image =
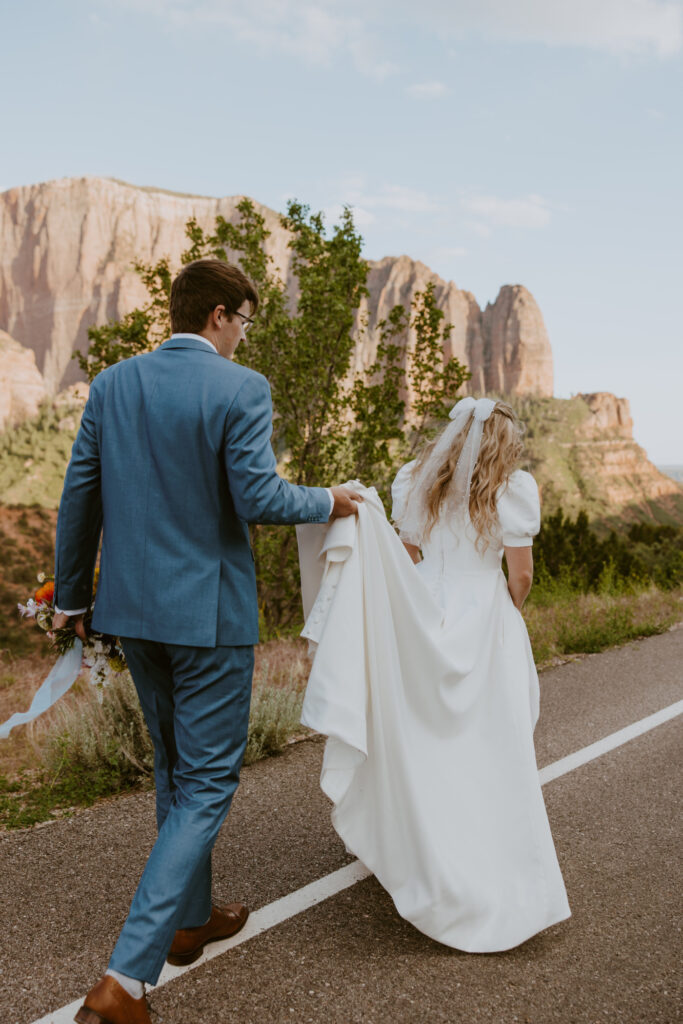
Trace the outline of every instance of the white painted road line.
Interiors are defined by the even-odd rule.
[[[597,758],[661,724],[674,718],[683,713],[683,700],[659,711],[563,758],[545,767],[539,771],[541,786]]]
[[[370,872],[357,860],[350,864],[254,912],[241,932],[231,938],[209,945],[202,956],[192,964],[182,967],[166,964],[154,989],[160,987],[216,957],[333,896],[369,876]],[[668,721],[683,713],[682,700],[599,740],[539,770],[541,786],[566,774]],[[49,1013],[31,1024],[72,1024],[74,1016],[82,1004],[82,998]]]
[[[327,899],[370,875],[369,871],[359,861],[354,862],[269,904],[252,913],[243,929],[233,937],[209,945],[199,959],[190,965],[179,967],[166,963],[155,988],[159,987],[237,946]],[[83,1001],[82,997],[70,1004],[48,1014],[33,1024],[70,1024]],[[148,991],[154,990],[148,986]]]
[[[167,963],[162,972],[156,987],[163,985],[186,972],[191,967],[197,966],[268,930],[273,927],[331,897],[371,875],[370,871],[357,860],[340,869],[281,898],[251,914],[244,928],[237,935],[209,946],[200,959],[193,964],[183,967],[175,967]]]

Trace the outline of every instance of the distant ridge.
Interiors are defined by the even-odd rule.
[[[683,484],[683,465],[658,465],[657,467],[659,471],[673,479]]]
[[[145,288],[133,268],[133,261],[153,262],[167,255],[176,266],[186,244],[185,223],[192,216],[206,229],[212,229],[218,214],[235,223],[240,196],[214,198],[131,184],[112,178],[82,177],[10,189],[0,195],[0,331],[4,331],[5,376],[0,375],[0,423],[9,429],[0,442],[0,501],[56,503],[70,444],[67,435],[77,429],[77,413],[59,404],[25,427],[22,444],[14,444],[24,416],[31,420],[43,396],[48,400],[82,377],[72,356],[74,348],[86,348],[88,326],[119,318],[148,299]],[[495,301],[482,310],[472,294],[437,276],[429,267],[404,255],[370,262],[369,295],[359,314],[368,328],[358,332],[353,366],[359,370],[373,362],[377,340],[375,327],[398,302],[408,308],[415,293],[433,282],[436,300],[454,330],[444,355],[455,355],[473,374],[461,393],[501,395],[515,402],[530,428],[527,440],[530,466],[540,482],[545,512],[561,506],[573,515],[582,507],[596,520],[615,518],[683,523],[683,487],[669,466],[661,473],[634,440],[628,401],[607,393],[578,395],[568,400],[553,399],[553,356],[540,308],[523,284],[503,284]],[[275,210],[254,202],[269,231],[268,250],[283,280],[294,290],[288,237]],[[35,457],[26,457],[34,439],[40,438]],[[399,340],[406,350],[414,341],[409,333]]]
[[[192,216],[204,229],[213,229],[217,214],[234,223],[238,218],[237,206],[242,196],[215,198],[189,195],[151,186],[136,186],[111,178],[85,177],[64,179],[12,189],[0,194],[0,245],[4,256],[0,268],[0,327],[35,353],[37,365],[51,395],[81,377],[71,353],[87,346],[87,327],[121,317],[146,300],[146,291],[133,267],[133,261],[153,262],[167,255],[176,267],[187,244],[185,225]],[[398,301],[409,306],[415,292],[433,281],[437,300],[453,328],[448,350],[468,366],[473,375],[466,391],[499,390],[514,394],[552,395],[553,387],[552,352],[540,309],[527,289],[519,284],[503,286],[495,302],[482,311],[473,295],[442,279],[428,267],[403,255],[370,263],[369,296],[365,306],[370,330],[359,337],[354,362],[358,368],[373,361],[376,342],[374,327]],[[271,234],[266,245],[282,278],[294,292],[288,234],[274,210],[254,202]],[[405,347],[413,344],[411,334],[400,340]]]
[[[217,198],[219,197],[208,197],[200,194],[183,192],[168,189],[158,186],[137,185],[114,177],[106,176],[101,180],[109,181],[122,186],[148,193],[156,193],[183,198],[196,199]],[[236,194],[228,198],[240,200],[243,196]],[[52,182],[47,182],[43,184],[49,184]]]

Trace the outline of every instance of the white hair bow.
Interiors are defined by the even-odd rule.
[[[487,398],[475,399],[469,396],[455,403],[449,414],[450,423],[446,427],[426,461],[414,475],[404,518],[405,522],[400,525],[403,532],[419,535],[424,527],[426,519],[425,497],[458,435],[467,428],[467,435],[456,465],[449,494],[449,505],[451,509],[466,513],[469,509],[469,500],[472,475],[478,459],[484,424],[495,407],[497,401]]]
[[[463,421],[467,419],[469,412],[473,410],[475,420],[483,422],[489,418],[496,404],[495,400],[484,398],[475,399],[469,395],[455,404],[449,414],[449,419],[454,420],[462,416]]]

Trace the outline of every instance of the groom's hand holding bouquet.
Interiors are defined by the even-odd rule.
[[[74,616],[70,616],[63,612],[55,612],[52,625],[55,631],[68,628],[69,625],[73,626],[74,632],[83,642],[87,642],[87,636],[84,621],[85,616],[83,612]]]

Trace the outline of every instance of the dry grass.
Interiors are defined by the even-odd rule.
[[[85,671],[70,692],[55,708],[34,722],[13,730],[8,739],[0,741],[0,773],[12,778],[21,770],[35,770],[42,764],[45,755],[47,735],[60,727],[62,706],[72,708],[85,707],[94,695],[87,681]],[[257,704],[257,689],[282,690],[302,695],[306,684],[309,668],[305,642],[296,638],[266,642],[255,649],[254,704]],[[56,657],[49,649],[43,637],[44,653],[21,658],[13,657],[6,651],[0,655],[0,722],[15,712],[27,710],[36,691],[49,673]]]
[[[287,639],[267,642],[256,648],[254,679],[248,740],[244,761],[245,765],[280,751],[295,738],[306,735],[308,731],[300,723],[302,703],[310,666],[305,642],[300,639]]]
[[[4,651],[0,657],[0,721],[4,721],[14,713],[26,711],[30,705],[34,695],[48,674],[54,663],[56,656],[50,652],[17,658]],[[41,719],[14,729],[8,738],[0,741],[0,773],[12,777],[23,769],[33,770],[39,766],[41,759],[44,725]],[[84,694],[88,684],[83,680],[79,680],[72,691],[75,695]]]
[[[33,724],[15,730],[9,739],[0,743],[0,820],[8,827],[23,827],[142,783],[149,785],[152,761],[151,746],[130,678],[125,673],[116,685],[105,690],[103,704],[84,676],[53,710]],[[664,632],[683,618],[683,592],[652,589],[620,594],[553,594],[551,601],[541,593],[524,610],[537,665],[541,668],[565,659],[572,654],[597,651],[643,636]],[[257,649],[246,764],[281,750],[293,739],[306,734],[299,720],[309,665],[305,643],[298,638],[266,642]],[[6,653],[0,663],[0,716],[5,719],[15,710],[25,710],[54,660],[50,654],[11,659]]]
[[[617,595],[605,594],[569,594],[555,599],[552,604],[529,603],[523,610],[536,663],[539,669],[554,664],[572,654],[597,652],[633,639],[662,633],[683,618],[683,590],[663,591],[654,587],[642,591]]]
[[[299,638],[292,638],[267,641],[256,647],[254,678],[256,683],[265,676],[268,686],[290,688],[302,691],[305,687],[310,669],[310,663],[307,653],[307,642]]]
[[[552,603],[527,603],[524,613],[536,662],[540,668],[554,664],[572,654],[599,651],[637,637],[661,633],[683,618],[683,591],[662,591],[654,588],[621,595],[580,594],[554,595]],[[281,747],[288,738],[304,731],[298,724],[298,714],[309,671],[305,642],[297,638],[268,641],[256,648],[252,724],[255,737],[249,748],[249,761]],[[47,737],[62,726],[62,706],[71,710],[84,709],[93,696],[84,674],[60,705],[37,722],[14,730],[7,740],[0,742],[0,773],[10,778],[22,770],[35,770],[45,761]],[[49,652],[15,659],[6,652],[0,657],[0,721],[19,710],[25,710],[53,663],[55,657]]]
[[[85,672],[70,693],[40,719],[14,731],[9,739],[0,743],[0,824],[8,828],[26,827],[119,792],[152,784],[153,750],[129,673],[122,673],[102,693],[89,686]],[[245,764],[278,753],[293,739],[308,733],[299,723],[308,663],[303,642],[289,640],[265,644],[257,653]],[[4,717],[27,707],[51,665],[53,658],[14,660],[11,671],[1,676],[0,701]]]

